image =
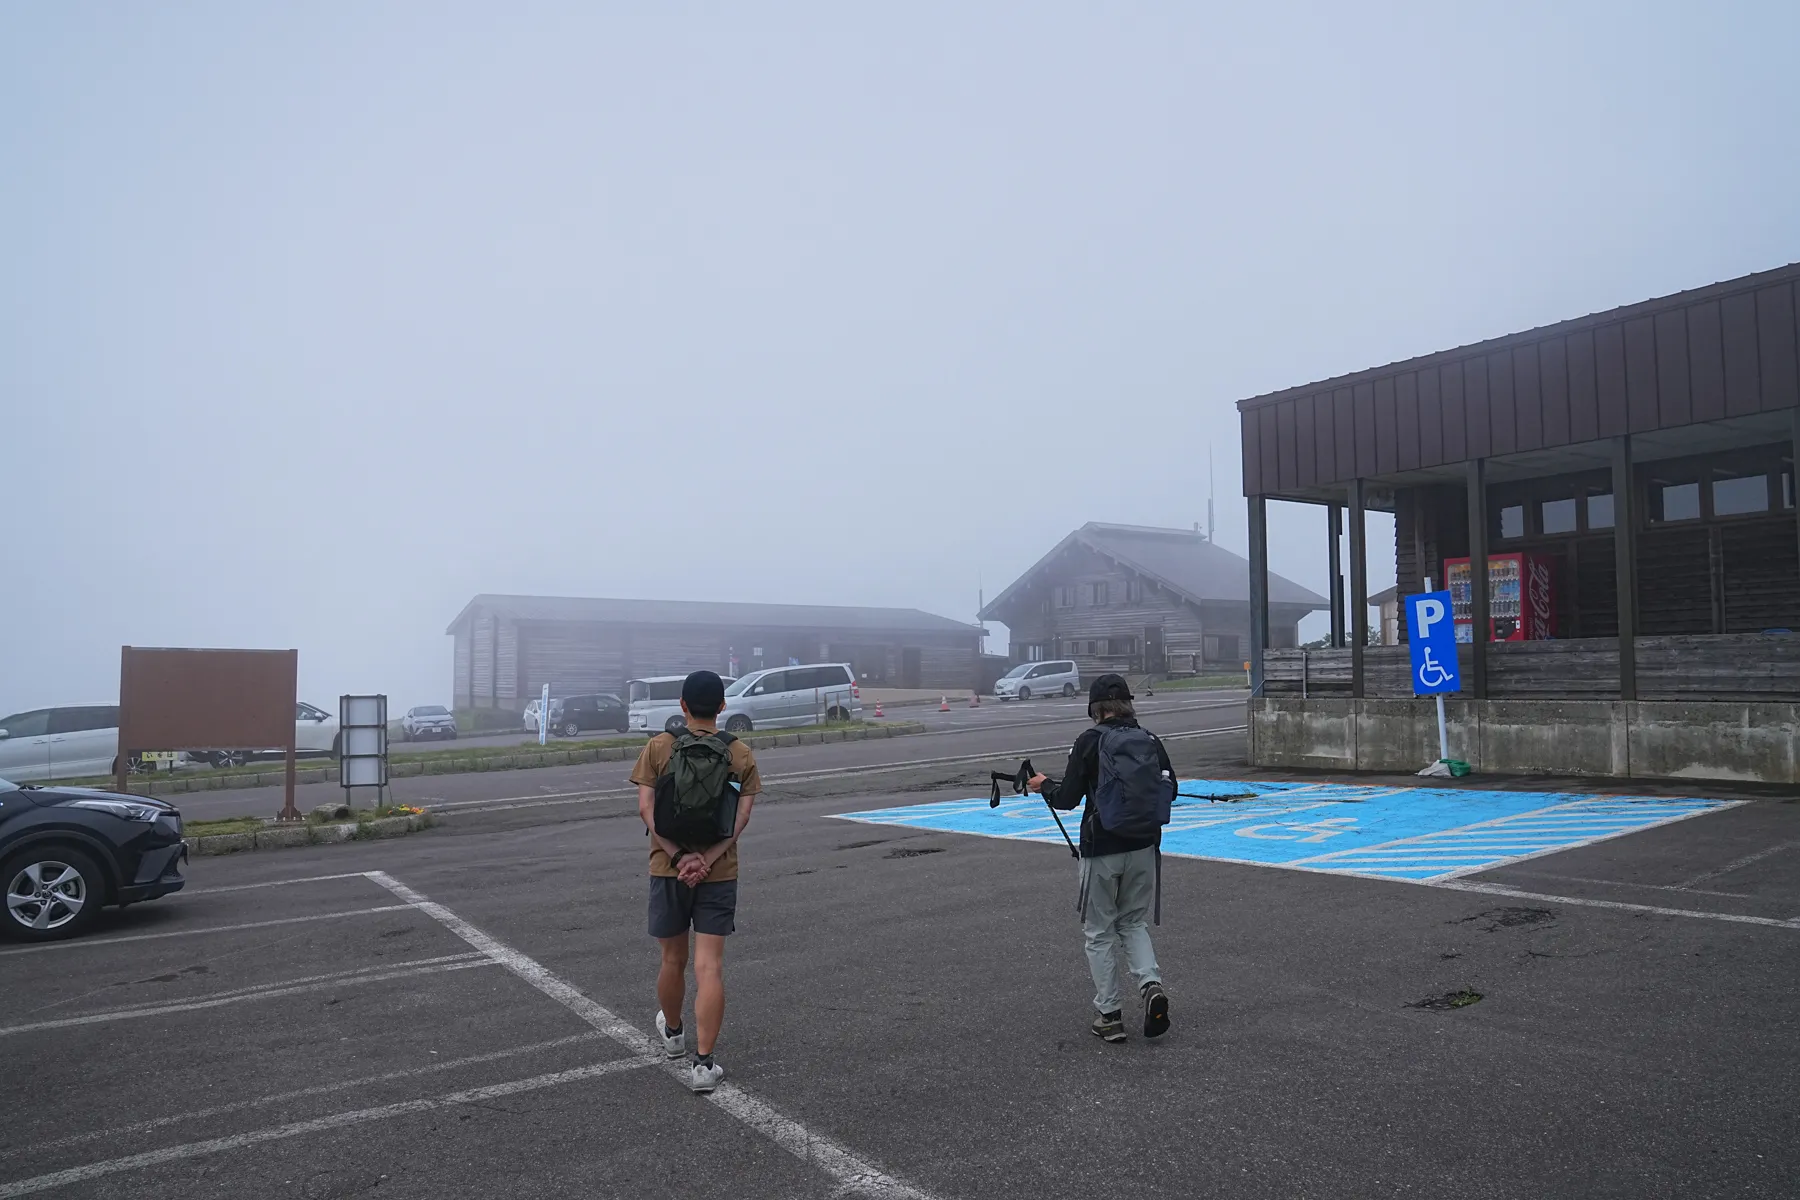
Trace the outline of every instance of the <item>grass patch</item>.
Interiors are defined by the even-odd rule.
[[[200,837],[257,832],[266,827],[266,823],[262,818],[252,817],[235,817],[217,819],[190,821],[183,822],[183,837]]]

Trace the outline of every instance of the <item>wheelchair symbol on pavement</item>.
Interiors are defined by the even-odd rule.
[[[1436,661],[1432,648],[1428,646],[1422,648],[1422,663],[1417,672],[1422,688],[1430,689],[1440,688],[1451,681],[1453,676]]]

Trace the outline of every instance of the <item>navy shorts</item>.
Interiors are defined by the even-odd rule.
[[[651,937],[660,939],[681,936],[691,928],[698,933],[723,936],[733,933],[738,881],[705,882],[691,889],[677,878],[651,876],[647,927]]]

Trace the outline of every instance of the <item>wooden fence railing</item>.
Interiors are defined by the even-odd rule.
[[[1638,695],[1641,700],[1800,701],[1800,634],[1727,634],[1641,637],[1635,643]],[[1489,699],[1615,699],[1619,696],[1617,640],[1612,638],[1493,643],[1489,656]],[[1265,694],[1349,697],[1352,690],[1350,649],[1268,650],[1265,660]],[[1408,647],[1378,646],[1365,649],[1365,695],[1375,699],[1412,696]],[[1465,646],[1459,652],[1466,685],[1471,651]]]

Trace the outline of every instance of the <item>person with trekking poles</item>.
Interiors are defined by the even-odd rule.
[[[1093,681],[1087,713],[1096,723],[1077,737],[1060,781],[1037,773],[1026,784],[1055,810],[1070,811],[1086,799],[1079,839],[1080,912],[1089,967],[1095,987],[1093,1033],[1110,1044],[1126,1041],[1116,956],[1121,947],[1143,1004],[1144,1037],[1159,1037],[1170,1028],[1169,1003],[1148,930],[1147,917],[1160,924],[1160,842],[1162,826],[1167,825],[1177,785],[1170,759],[1161,741],[1138,724],[1128,685],[1120,675],[1107,673]]]
[[[629,778],[638,786],[640,815],[650,838],[648,933],[660,943],[661,961],[657,982],[656,1041],[670,1060],[682,1060],[687,1045],[683,1012],[691,937],[696,981],[694,1059],[685,1076],[695,1093],[712,1093],[726,1073],[712,1058],[724,1013],[722,962],[726,936],[734,931],[738,889],[738,844],[762,785],[754,755],[744,742],[716,727],[725,702],[723,680],[713,671],[695,671],[684,680],[680,703],[687,724],[677,733],[660,733],[648,741]]]

